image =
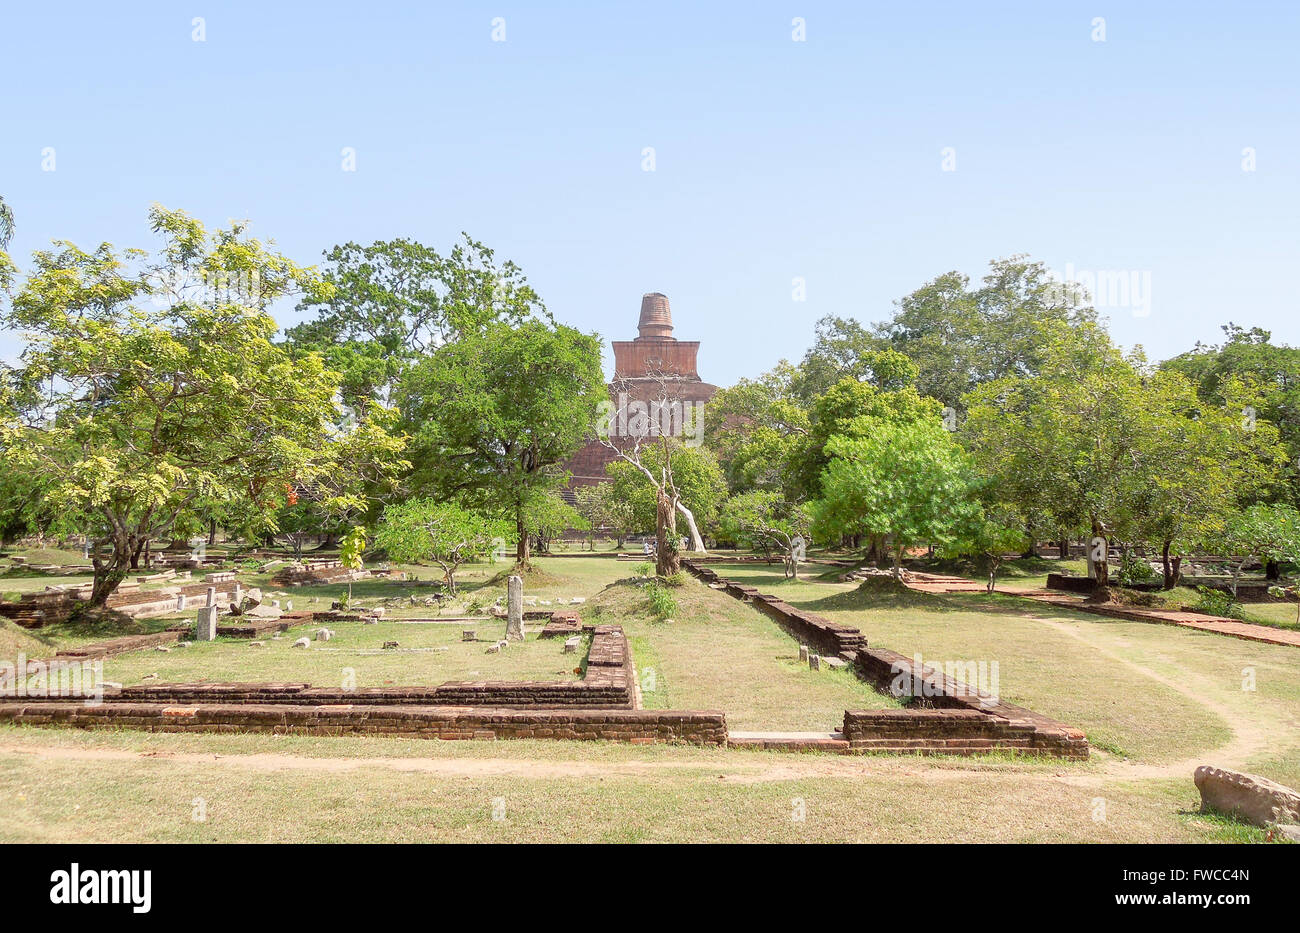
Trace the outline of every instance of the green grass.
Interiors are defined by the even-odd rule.
[[[312,641],[310,649],[292,648],[295,639],[311,636],[319,624],[294,628],[277,639],[266,636],[263,647],[253,647],[251,640],[220,638],[213,642],[196,642],[164,652],[150,649],[121,655],[104,661],[104,678],[129,686],[154,673],[160,682],[226,681],[253,682],[304,682],[323,687],[340,687],[351,672],[359,689],[396,685],[434,685],[451,680],[575,680],[575,656],[562,654],[563,639],[538,640],[534,634],[494,655],[485,653],[490,643],[504,637],[505,621],[496,619],[474,624],[403,624],[392,620],[366,626],[360,622],[338,622],[330,625],[336,636],[329,641]],[[461,642],[461,630],[474,627],[481,642]],[[398,641],[400,648],[383,650],[386,641]]]
[[[968,770],[969,763],[792,756],[771,753],[532,742],[449,743],[372,739],[298,739],[260,735],[200,736],[53,732],[0,727],[0,747],[22,742],[27,752],[0,757],[0,842],[372,842],[417,841],[466,842],[904,842],[1119,842],[1230,841],[1259,835],[1217,818],[1195,816],[1196,794],[1189,781],[1129,782],[1061,776],[1060,769],[993,763]],[[1094,820],[1096,798],[1107,800],[1105,820]],[[195,821],[197,798],[202,798],[204,821]]]
[[[813,564],[799,581],[784,582],[779,566],[718,564],[719,572],[864,631],[871,643],[934,660],[997,660],[1002,697],[1086,730],[1098,754],[1088,763],[1010,759],[852,758],[689,748],[532,741],[465,742],[257,735],[179,735],[0,727],[0,841],[877,841],[1258,842],[1264,833],[1216,814],[1201,814],[1190,772],[1206,760],[1300,786],[1300,651],[1166,626],[1127,622],[1058,610],[1000,594],[931,595],[821,581]],[[811,672],[797,661],[797,641],[752,607],[689,579],[671,590],[678,604],[673,623],[654,622],[644,590],[624,582],[636,565],[595,556],[541,558],[525,592],[544,598],[586,596],[584,620],[623,624],[631,644],[649,708],[721,708],[734,730],[831,730],[847,708],[893,705],[847,672]],[[391,619],[376,626],[337,622],[335,639],[305,650],[288,647],[303,627],[258,650],[233,639],[166,652],[139,652],[106,661],[106,677],[129,683],[157,671],[160,680],[304,680],[331,687],[352,666],[361,687],[481,678],[570,677],[576,656],[561,654],[562,641],[530,641],[494,656],[459,642],[461,625],[403,625]],[[499,564],[467,568],[458,600],[425,607],[435,569],[411,568],[422,580],[413,588],[373,580],[353,586],[354,601],[408,617],[461,612],[505,592]],[[0,650],[29,649],[93,635],[57,629],[35,634],[0,625]],[[323,608],[346,588],[338,585],[283,590],[298,608]],[[382,652],[385,640],[448,651]],[[206,797],[208,820],[191,821],[195,796]],[[1106,800],[1106,820],[1093,820],[1097,798]],[[495,799],[504,798],[504,820],[491,819]],[[807,819],[791,819],[801,799]]]
[[[1113,749],[1138,762],[1157,763],[1176,761],[1219,748],[1234,738],[1233,717],[1244,720],[1238,731],[1253,728],[1257,742],[1270,745],[1274,753],[1300,745],[1294,723],[1300,719],[1300,651],[1162,625],[1119,621],[1038,606],[1008,595],[880,593],[845,584],[784,582],[780,573],[753,566],[719,567],[723,575],[777,594],[793,604],[861,628],[871,644],[937,661],[970,660],[998,661],[1001,697],[1085,730],[1098,747]],[[1256,670],[1256,691],[1241,690],[1244,667]]]
[[[892,707],[898,703],[872,689],[846,669],[813,671],[798,659],[799,642],[758,611],[691,578],[672,590],[678,604],[672,623],[654,621],[646,588],[626,582],[610,587],[591,602],[584,614],[593,621],[620,623],[628,633],[647,708],[721,709],[726,712],[730,728],[741,731],[832,731],[841,727],[844,709]],[[655,689],[647,689],[647,677]]]

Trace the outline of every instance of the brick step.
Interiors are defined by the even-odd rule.
[[[840,732],[785,732],[781,733],[743,732],[728,732],[728,746],[732,748],[773,750],[797,752],[808,751],[827,751],[844,753],[851,747]]]

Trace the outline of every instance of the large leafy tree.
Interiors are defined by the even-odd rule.
[[[895,575],[900,575],[902,558],[910,548],[923,544],[945,545],[955,537],[958,529],[976,515],[981,507],[972,494],[973,482],[970,460],[938,418],[921,418],[906,422],[895,422],[874,418],[862,418],[851,435],[832,436],[825,449],[830,458],[821,478],[822,496],[811,505],[814,534],[820,538],[865,535],[885,539],[891,553]]]
[[[401,238],[361,246],[351,242],[333,247],[324,256],[327,264],[322,278],[328,287],[303,299],[298,309],[317,312],[315,318],[286,331],[294,347],[322,352],[330,366],[343,374],[344,401],[361,410],[370,399],[388,401],[406,368],[423,356],[468,334],[481,334],[489,322],[519,323],[532,317],[546,317],[545,307],[516,264],[497,261],[491,249],[465,234],[446,256],[423,243]]]
[[[1047,527],[1067,531],[1086,529],[1093,539],[1108,540],[1129,515],[1139,477],[1140,445],[1148,425],[1141,356],[1126,357],[1111,344],[1106,332],[1094,323],[1077,326],[1047,324],[1044,328],[1041,365],[1035,373],[1007,377],[985,384],[966,397],[969,416],[962,429],[983,475],[999,477],[1004,495],[1026,516],[1042,515]],[[1105,549],[1091,568],[1095,578],[1104,586],[1109,576]]]
[[[1055,279],[1043,264],[1022,255],[992,261],[979,287],[974,289],[965,275],[952,271],[939,276],[899,301],[895,315],[875,329],[877,337],[912,359],[918,368],[916,384],[920,393],[939,399],[942,404],[961,410],[964,396],[978,386],[996,380],[1042,372],[1047,362],[1044,324],[1080,325],[1096,322],[1096,314],[1082,290]]]
[[[283,486],[313,474],[333,411],[334,379],[314,354],[291,358],[271,342],[277,326],[265,310],[271,302],[300,289],[318,287],[312,275],[249,235],[242,223],[210,232],[182,212],[156,207],[149,213],[152,228],[164,241],[155,257],[136,250],[119,252],[106,243],[89,253],[66,241],[33,256],[34,267],[2,320],[28,338],[20,367],[5,374],[0,450],[5,468],[36,476],[50,504],[96,520],[92,601],[101,606],[125,576],[142,542],[167,534],[203,500],[239,500],[265,515],[279,507]]]
[[[1182,558],[1209,546],[1235,514],[1274,485],[1287,460],[1275,425],[1249,414],[1257,409],[1258,396],[1253,387],[1233,378],[1219,387],[1220,401],[1199,399],[1191,382],[1175,371],[1154,372],[1144,384],[1143,427],[1135,437],[1132,480],[1123,484],[1132,497],[1122,510],[1118,530],[1120,538],[1150,545],[1161,553],[1165,588],[1177,586]]]
[[[1256,327],[1246,328],[1230,323],[1222,328],[1226,339],[1219,345],[1198,344],[1194,349],[1163,363],[1161,368],[1183,374],[1194,384],[1202,402],[1222,407],[1239,407],[1242,386],[1253,388],[1259,394],[1246,413],[1276,426],[1288,453],[1288,465],[1272,488],[1256,490],[1259,501],[1283,500],[1300,507],[1300,348],[1274,343],[1270,332]]]
[[[398,403],[411,438],[410,457],[414,466],[413,483],[434,496],[457,499],[470,507],[510,514],[516,523],[518,567],[527,568],[530,554],[527,507],[537,496],[563,483],[562,465],[594,431],[599,405],[606,398],[598,338],[565,326],[532,319],[516,326],[493,322],[415,362],[400,385]]]

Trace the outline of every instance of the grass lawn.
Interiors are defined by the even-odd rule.
[[[646,594],[632,583],[610,587],[585,607],[584,615],[594,621],[617,621],[628,633],[646,708],[720,709],[726,711],[729,727],[738,731],[832,731],[841,727],[844,709],[897,707],[898,703],[856,678],[849,669],[812,671],[798,659],[799,642],[755,609],[688,577],[682,586],[671,589],[679,607],[672,622],[654,622]]]
[[[1003,697],[1084,729],[1098,752],[1090,762],[840,756],[542,741],[441,742],[386,738],[163,734],[0,728],[0,841],[907,841],[1259,841],[1263,832],[1198,813],[1192,770],[1205,761],[1300,785],[1300,651],[1160,625],[1118,621],[1053,609],[1006,596],[866,592],[834,581],[836,571],[810,564],[801,580],[785,583],[778,566],[718,564],[719,572],[863,630],[871,643],[934,660],[996,660]],[[844,709],[893,704],[845,672],[812,672],[797,662],[797,641],[756,610],[692,579],[672,591],[679,604],[672,623],[653,622],[643,590],[627,582],[637,564],[594,556],[541,558],[525,592],[545,599],[585,595],[584,620],[624,625],[649,707],[722,708],[736,730],[828,730],[838,726]],[[459,641],[461,624],[417,625],[391,619],[375,626],[338,622],[334,641],[291,650],[300,628],[260,649],[232,640],[109,659],[105,676],[129,683],[156,671],[160,680],[302,680],[330,687],[351,666],[361,687],[475,678],[569,678],[576,661],[557,641],[529,641],[498,656]],[[435,570],[416,568],[422,587],[370,581],[353,586],[354,599],[404,617],[443,615],[490,603],[505,589],[499,566],[468,567],[459,599],[425,607]],[[35,655],[42,638],[85,637],[0,627],[0,650]],[[344,586],[285,589],[297,608],[339,597]],[[193,820],[196,796],[203,798],[206,819]],[[415,650],[381,651],[385,639]],[[1105,820],[1094,818],[1098,798],[1106,802]]]

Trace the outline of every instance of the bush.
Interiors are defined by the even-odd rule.
[[[656,619],[660,621],[674,617],[677,611],[677,604],[676,600],[668,588],[656,581],[647,587],[647,592],[651,605],[652,612]]]
[[[1154,582],[1163,580],[1163,574],[1155,569],[1147,560],[1131,555],[1126,555],[1117,572],[1117,583],[1121,586]]]
[[[675,588],[683,586],[686,581],[685,572],[679,571],[663,579],[664,585]]]
[[[655,570],[654,564],[648,561],[646,561],[637,565],[633,572],[638,576],[645,577],[653,576]]]
[[[1199,597],[1194,607],[1195,611],[1206,614],[1239,619],[1244,618],[1242,607],[1234,599],[1231,595],[1208,587],[1196,587]]]

